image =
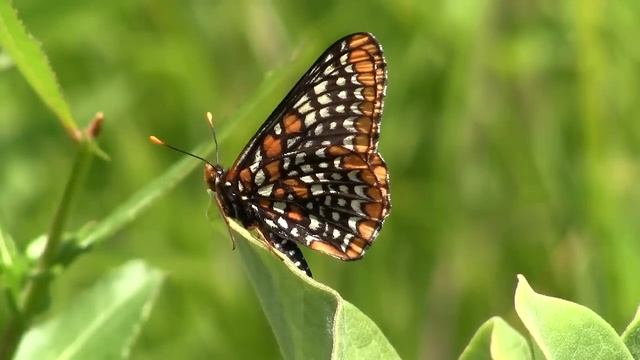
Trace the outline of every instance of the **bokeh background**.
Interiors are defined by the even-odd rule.
[[[380,147],[391,171],[393,210],[376,243],[362,262],[346,263],[306,252],[317,279],[333,287],[377,322],[403,358],[450,359],[458,355],[481,322],[498,314],[520,329],[512,303],[516,273],[524,274],[536,290],[586,304],[622,331],[640,301],[640,185],[640,41],[640,2],[471,0],[389,1],[169,1],[165,0],[57,1],[13,0],[27,27],[42,43],[77,118],[87,120],[100,109],[107,118],[100,142],[113,161],[96,161],[73,215],[74,228],[100,218],[163,172],[181,156],[150,145],[145,137],[153,133],[187,149],[210,139],[202,113],[212,110],[219,124],[222,163],[228,165],[302,72],[327,45],[350,31],[372,31],[384,46],[390,74]],[[195,172],[124,231],[75,263],[55,284],[53,307],[73,306],[72,297],[110,268],[132,258],[142,258],[169,273],[169,278],[132,354],[137,359],[280,358],[277,345],[223,226],[209,223],[204,214],[209,202],[199,172]],[[0,55],[0,219],[21,245],[46,231],[73,160],[74,148],[59,125],[4,55]],[[243,125],[226,121],[245,106],[270,71],[285,71],[288,83],[272,91]]]

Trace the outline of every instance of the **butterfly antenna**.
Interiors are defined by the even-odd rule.
[[[211,112],[207,112],[206,114],[206,118],[209,124],[214,142],[215,146],[215,149],[216,163],[219,164],[219,158],[218,143],[215,130],[213,123],[213,117]]]
[[[153,144],[160,145],[164,146],[170,149],[181,153],[197,159],[203,162],[215,167],[213,164],[212,164],[207,160],[201,157],[184,150],[181,149],[167,143],[152,135],[153,136],[149,136],[149,139]]]

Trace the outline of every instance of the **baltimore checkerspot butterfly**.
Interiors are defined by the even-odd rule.
[[[303,245],[342,260],[359,260],[377,236],[391,208],[387,167],[378,151],[378,140],[386,86],[386,65],[381,46],[372,34],[356,33],[344,37],[328,48],[293,87],[252,138],[231,167],[226,171],[219,165],[205,161],[205,180],[208,188],[216,193],[216,201],[224,216],[239,220],[244,226],[259,233],[267,246],[282,253],[310,277],[311,273],[298,245]],[[152,137],[154,142],[179,150]]]

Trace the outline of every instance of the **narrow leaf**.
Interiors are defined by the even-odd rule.
[[[532,352],[525,338],[499,317],[493,317],[487,321],[479,328],[462,354],[460,360],[492,359],[497,360],[505,360],[509,359],[520,360],[518,359],[528,360],[532,359]]]
[[[17,255],[18,255],[15,244],[12,238],[9,233],[5,231],[0,223],[0,269],[4,271],[6,269],[10,269],[15,266]]]
[[[17,352],[16,359],[55,359],[59,360],[76,359],[113,359],[127,357],[135,339],[150,312],[164,277],[159,271],[149,267],[141,261],[131,261],[105,276],[84,293],[77,297],[70,306],[46,322],[30,329],[23,339]]]
[[[274,252],[265,251],[262,242],[233,220],[229,219],[231,227],[249,242],[239,239],[236,243],[249,277],[253,285],[285,359],[331,358],[336,359],[399,359],[398,354],[374,322],[354,306],[346,301],[334,290],[308,277],[286,258]]]
[[[64,128],[73,138],[77,137],[78,130],[67,103],[58,84],[54,73],[49,64],[48,59],[38,43],[27,31],[19,19],[16,12],[11,6],[10,1],[4,0],[0,2],[0,44],[13,61],[30,85],[43,101],[58,118]]]
[[[519,281],[515,296],[515,308],[520,318],[546,357],[550,359],[632,359],[631,355],[620,338],[611,326],[591,310],[581,305],[564,300],[538,294],[531,288],[523,275],[518,275]]]
[[[622,335],[622,339],[635,359],[640,359],[640,306],[636,313],[634,318],[625,330]]]

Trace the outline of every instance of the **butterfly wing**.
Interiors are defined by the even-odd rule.
[[[263,228],[281,237],[307,246],[344,260],[358,259],[375,239],[390,209],[387,168],[377,149],[383,103],[386,87],[386,67],[381,46],[370,33],[355,33],[340,39],[326,50],[298,82],[269,117],[226,174],[225,181],[236,184]]]

